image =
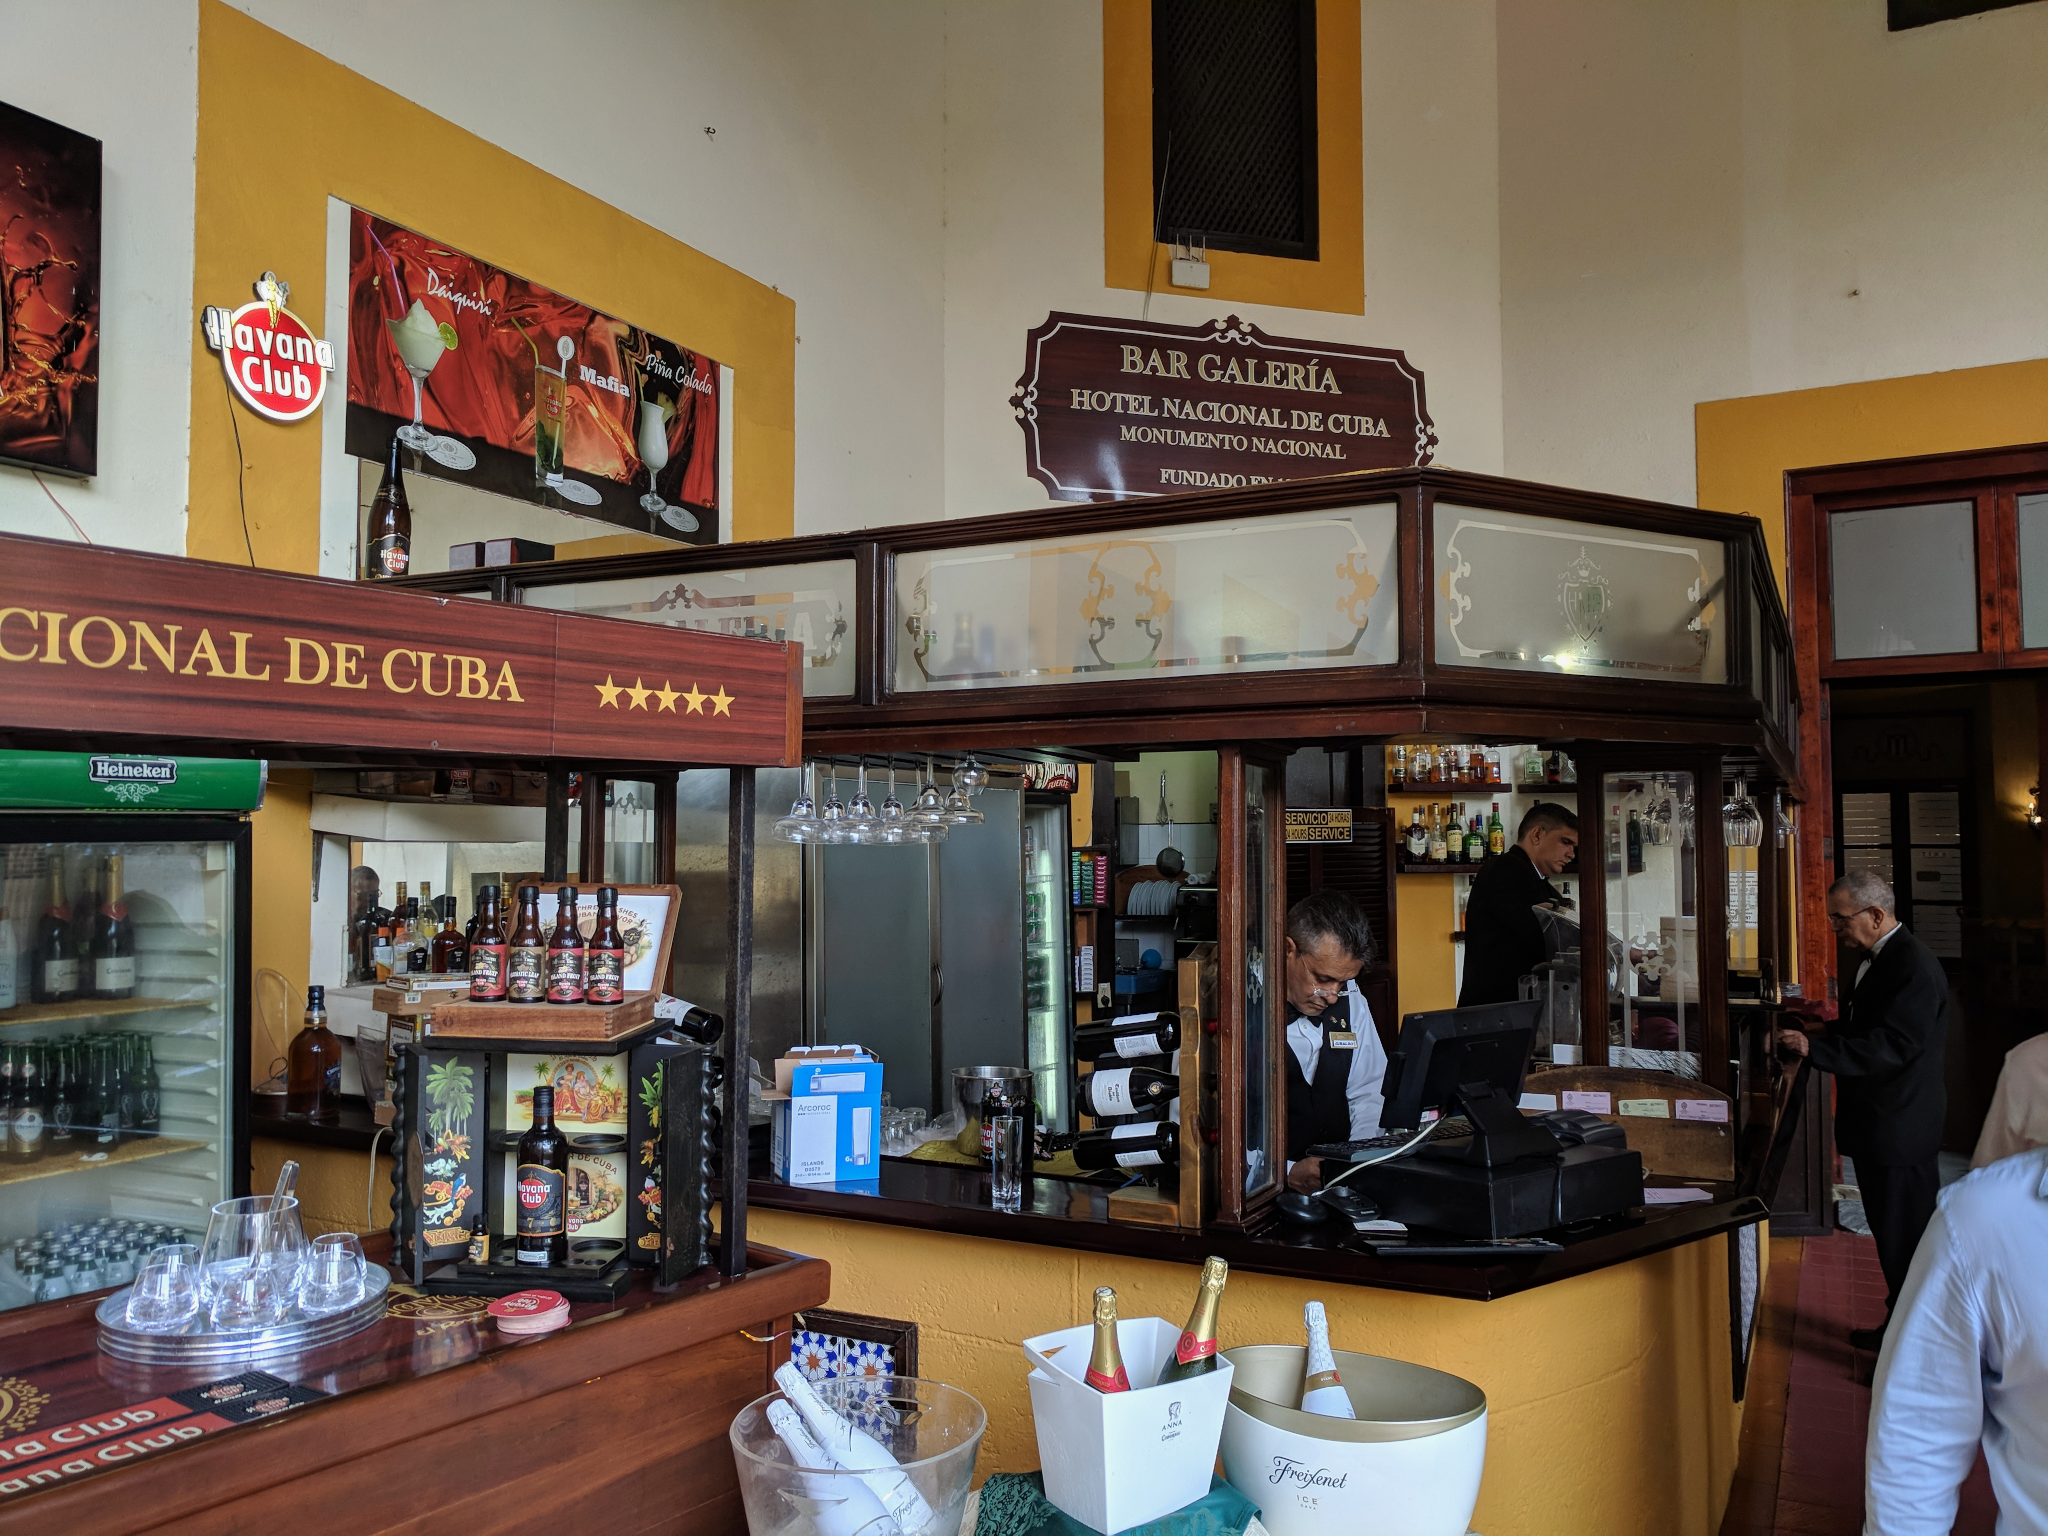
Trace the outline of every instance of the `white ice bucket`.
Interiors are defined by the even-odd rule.
[[[1262,1521],[1274,1536],[1465,1536],[1476,1503],[1483,1469],[1486,1428],[1485,1395],[1471,1382],[1424,1366],[1352,1352],[1335,1351],[1336,1369],[1358,1417],[1349,1421],[1300,1411],[1306,1352],[1303,1346],[1258,1345],[1222,1352],[1236,1368],[1220,1442],[1226,1480],[1260,1507]]]

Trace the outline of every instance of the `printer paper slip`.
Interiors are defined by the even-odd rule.
[[[1604,1115],[1613,1113],[1612,1095],[1604,1092],[1578,1091],[1565,1091],[1562,1095],[1563,1108],[1567,1110],[1578,1110]]]
[[[1559,1109],[1557,1095],[1528,1092],[1522,1092],[1518,1104],[1520,1110],[1530,1112],[1549,1112]]]
[[[1676,1118],[1681,1121],[1689,1121],[1724,1124],[1729,1122],[1729,1103],[1721,1100],[1679,1099],[1676,1103]]]
[[[1669,1119],[1671,1115],[1670,1102],[1661,1098],[1624,1099],[1619,1102],[1618,1111],[1621,1116]]]
[[[1645,1206],[1668,1205],[1711,1201],[1714,1195],[1708,1190],[1690,1187],[1646,1187],[1644,1191],[1644,1202]]]

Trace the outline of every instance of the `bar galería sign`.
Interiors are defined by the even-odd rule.
[[[1351,843],[1354,839],[1352,809],[1288,809],[1285,813],[1285,841],[1290,844],[1303,843]]]
[[[83,775],[91,784],[168,792],[178,779],[178,758],[126,752],[122,738],[319,745],[532,758],[580,756],[663,763],[786,765],[800,755],[800,645],[211,563],[0,534],[0,719],[9,732],[89,736],[98,753]]]

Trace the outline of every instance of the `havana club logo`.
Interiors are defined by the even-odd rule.
[[[314,336],[304,322],[285,306],[290,286],[271,272],[265,272],[255,285],[257,299],[232,311],[213,306],[205,308],[203,322],[208,345],[219,354],[230,386],[249,408],[269,419],[284,423],[305,419],[320,407],[335,357],[329,343]]]

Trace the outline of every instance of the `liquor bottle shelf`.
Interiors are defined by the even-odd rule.
[[[1441,790],[1476,790],[1503,793],[1513,792],[1524,787],[1499,780],[1460,777],[1453,779],[1422,782],[1406,781],[1399,783],[1388,780],[1387,793],[1425,796]]]
[[[1475,874],[1482,867],[1480,863],[1461,861],[1447,861],[1410,860],[1404,855],[1396,860],[1396,874]]]
[[[84,999],[52,1004],[26,1004],[0,1012],[0,1027],[117,1016],[173,1008],[208,1007],[210,1003],[203,999],[178,1000],[154,998],[130,998],[112,1000]]]
[[[102,1155],[94,1151],[47,1156],[36,1162],[25,1164],[0,1164],[0,1186],[75,1172],[98,1170],[180,1152],[204,1149],[208,1144],[202,1141],[175,1137],[160,1136],[127,1142]]]

